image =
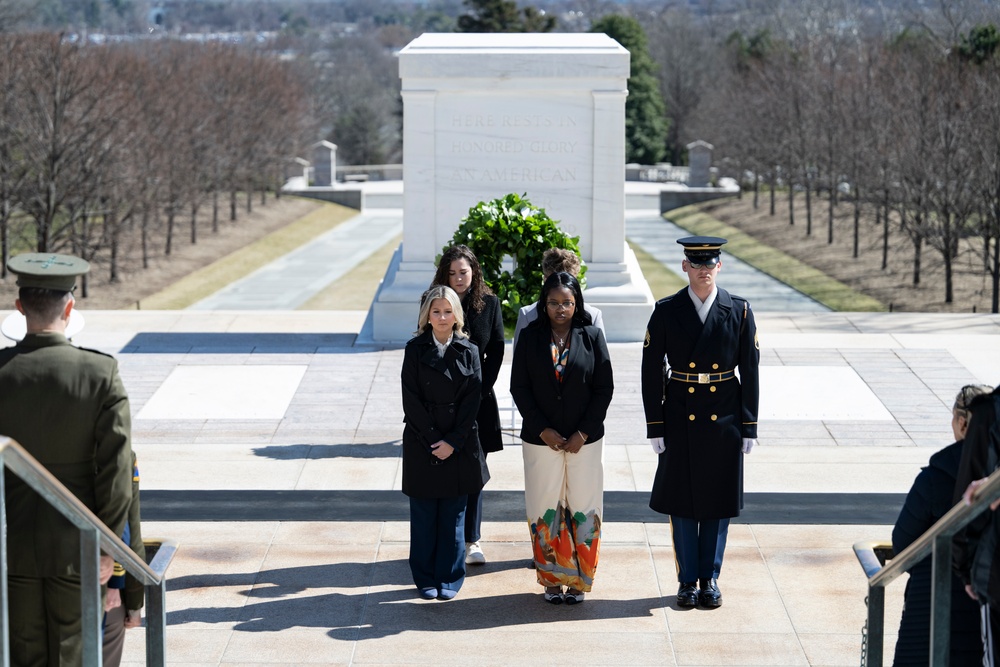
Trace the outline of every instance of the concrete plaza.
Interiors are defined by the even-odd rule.
[[[364,312],[251,311],[86,312],[87,325],[75,342],[116,354],[132,402],[134,445],[142,474],[144,534],[178,539],[180,547],[168,574],[168,662],[177,665],[389,665],[408,664],[545,665],[565,661],[581,665],[851,665],[859,662],[867,585],[850,547],[860,539],[886,539],[911,480],[933,452],[951,442],[949,406],[962,383],[1000,381],[1000,318],[988,315],[757,313],[762,351],[761,445],[746,459],[747,511],[732,527],[720,585],[726,602],[720,610],[680,610],[674,601],[677,585],[668,525],[645,505],[657,461],[644,436],[638,377],[641,344],[611,345],[617,388],[608,420],[604,546],[594,590],[583,605],[554,607],[543,602],[528,561],[528,532],[523,512],[520,446],[515,439],[488,460],[493,476],[485,492],[484,548],[490,563],[472,570],[459,597],[452,602],[419,601],[409,577],[407,503],[400,490],[400,348],[354,346]],[[894,634],[900,611],[903,582],[889,587],[887,625]],[[143,663],[143,633],[133,630],[126,641],[126,664]],[[498,385],[501,406],[508,406],[509,349]]]

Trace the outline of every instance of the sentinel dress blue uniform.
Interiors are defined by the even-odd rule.
[[[720,288],[703,324],[687,287],[657,303],[648,325],[642,359],[642,391],[648,438],[664,438],[665,450],[660,454],[650,500],[652,510],[670,515],[680,583],[716,579],[720,573],[729,519],[738,516],[743,506],[743,439],[757,438],[759,348],[753,313],[747,301]]]

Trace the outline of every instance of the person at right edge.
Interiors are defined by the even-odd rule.
[[[748,302],[715,285],[722,267],[721,250],[726,238],[695,236],[677,240],[684,248],[682,267],[690,286],[657,302],[649,322],[643,347],[641,384],[648,439],[659,457],[650,500],[651,509],[669,516],[679,582],[677,606],[715,608],[723,604],[718,582],[731,518],[738,516],[743,506],[743,458],[757,442],[759,344],[753,313]]]
[[[979,602],[982,637],[985,658],[983,664],[1000,664],[997,645],[997,636],[1000,632],[1000,520],[996,515],[996,503],[990,509],[982,513],[955,535],[953,543],[953,564],[955,573],[963,582],[967,596]],[[990,393],[977,397],[968,404],[969,420],[953,493],[953,502],[969,502],[976,487],[1000,466],[1000,385]]]
[[[969,405],[975,398],[993,390],[988,385],[963,385],[954,402],[951,423],[955,442],[932,455],[928,463],[915,478],[892,531],[892,547],[898,555],[930,528],[952,508],[955,482],[969,424]],[[896,667],[928,665],[930,654],[930,619],[932,611],[932,559],[929,555],[910,569],[904,593],[904,604],[895,649],[893,663]],[[982,665],[983,646],[980,640],[978,605],[967,596],[960,579],[952,576],[950,654],[951,666]]]

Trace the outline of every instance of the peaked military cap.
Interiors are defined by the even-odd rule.
[[[726,244],[727,240],[719,237],[703,236],[693,236],[682,238],[677,240],[678,243],[684,246],[684,252],[686,257],[690,262],[707,265],[713,267],[719,262],[720,258],[722,245]]]
[[[8,270],[17,275],[17,286],[24,287],[44,288],[60,291],[71,291],[76,287],[76,278],[89,272],[90,264],[81,258],[69,255],[50,253],[27,253],[11,257],[7,263]]]

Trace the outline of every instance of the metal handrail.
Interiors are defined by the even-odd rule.
[[[1000,469],[988,476],[986,483],[978,488],[969,505],[959,502],[930,528],[884,566],[874,555],[874,549],[879,544],[864,540],[854,544],[854,551],[868,578],[869,591],[867,628],[868,632],[868,665],[881,666],[882,662],[884,626],[884,588],[932,553],[932,607],[930,645],[930,665],[947,665],[949,661],[952,560],[952,540],[954,535],[989,508],[990,504],[1000,498]]]
[[[141,559],[68,489],[18,443],[4,436],[0,436],[0,576],[0,637],[2,641],[3,665],[9,665],[9,622],[7,598],[7,563],[6,504],[4,469],[8,468],[53,506],[80,530],[81,545],[81,601],[84,665],[101,665],[101,620],[103,616],[99,578],[99,559],[101,552],[109,555],[146,586],[146,603],[147,665],[162,667],[165,663],[165,573],[176,551],[176,542],[169,539],[157,540],[159,547],[148,565]]]

